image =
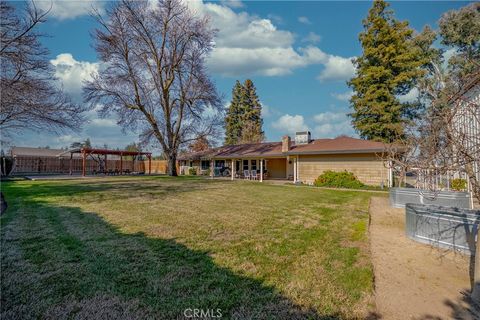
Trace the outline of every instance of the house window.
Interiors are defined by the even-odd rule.
[[[201,169],[204,170],[208,170],[210,166],[210,161],[206,160],[201,160]]]
[[[243,170],[249,170],[248,160],[243,160]]]
[[[252,172],[253,170],[257,170],[257,161],[255,160],[251,160],[251,168]]]
[[[225,166],[225,160],[216,160],[215,163],[215,167],[220,168],[224,168]]]

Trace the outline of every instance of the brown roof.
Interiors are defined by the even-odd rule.
[[[294,145],[288,153],[289,154],[324,154],[347,153],[372,153],[381,152],[386,150],[386,146],[383,142],[379,142],[348,137],[343,136],[332,139],[316,139],[307,144]]]
[[[292,145],[288,153],[282,153],[282,142],[272,142],[248,144],[244,144],[215,148],[204,151],[184,154],[177,159],[182,160],[194,160],[216,158],[237,158],[260,157],[269,157],[302,154],[327,154],[350,153],[376,153],[386,151],[386,146],[384,143],[347,137],[340,137],[332,139],[320,139],[312,140],[309,144]]]

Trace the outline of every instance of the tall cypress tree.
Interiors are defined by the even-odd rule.
[[[240,143],[249,143],[260,142],[264,140],[264,132],[262,131],[263,121],[261,114],[261,104],[256,93],[256,89],[253,83],[250,79],[247,79],[243,85],[237,80],[232,91],[232,99],[225,118],[225,128],[226,132],[225,143],[227,145],[232,145]]]
[[[413,87],[416,81],[425,71],[420,67],[426,63],[422,50],[415,45],[413,30],[408,27],[408,22],[401,22],[393,18],[393,12],[388,9],[389,4],[382,0],[376,0],[367,17],[363,22],[364,30],[358,37],[363,48],[363,54],[354,60],[357,70],[356,76],[349,81],[349,86],[355,91],[350,101],[354,111],[349,115],[353,118],[352,124],[359,133],[361,137],[379,141],[392,142],[403,137],[405,124],[416,115],[418,105],[414,103],[403,103],[396,97],[408,93]]]
[[[225,145],[233,145],[238,143],[241,136],[242,124],[242,118],[243,110],[242,101],[243,93],[244,89],[241,83],[237,80],[232,91],[232,99],[227,111],[227,114],[225,118]]]
[[[264,133],[262,129],[263,124],[263,120],[261,114],[262,107],[256,92],[256,89],[253,83],[250,79],[246,79],[244,83],[243,88],[244,88],[242,100],[243,110],[243,116],[242,114],[243,122],[242,128],[249,132],[242,133],[242,137],[241,139],[243,143],[250,142],[250,143],[261,142],[264,138]]]

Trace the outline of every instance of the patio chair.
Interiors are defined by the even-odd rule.
[[[244,174],[242,175],[244,175],[244,179],[250,179],[250,172],[248,170],[244,170]]]
[[[251,179],[253,180],[257,180],[258,176],[257,177],[257,172],[256,170],[252,170],[251,173]]]

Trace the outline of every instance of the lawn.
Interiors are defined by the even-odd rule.
[[[55,181],[15,181],[2,183],[2,189],[10,206],[1,219],[1,318],[119,318],[128,319],[159,318],[164,319],[183,318],[185,309],[221,310],[222,318],[251,319],[345,319],[362,318],[372,309],[373,275],[367,235],[369,193],[271,185],[255,182],[210,180],[198,178],[138,177],[117,177],[113,178]]]

